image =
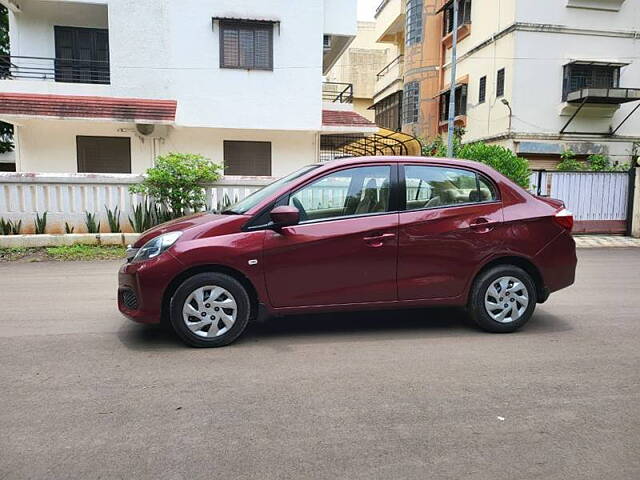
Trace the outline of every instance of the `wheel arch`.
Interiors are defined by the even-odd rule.
[[[258,316],[259,306],[258,293],[250,279],[245,276],[242,272],[224,265],[214,264],[205,264],[191,267],[183,271],[173,278],[165,290],[162,301],[161,317],[163,322],[167,322],[170,309],[170,301],[178,287],[187,279],[195,275],[202,273],[222,273],[230,276],[239,282],[246,290],[249,296],[251,309],[250,316],[250,320],[254,319]]]
[[[483,274],[486,271],[496,266],[505,265],[512,265],[520,268],[530,275],[536,288],[536,296],[539,304],[547,300],[549,294],[545,286],[544,279],[540,271],[531,260],[521,256],[513,255],[505,255],[491,260],[484,264],[475,274],[471,283],[467,296],[467,301],[469,301],[473,290],[473,285],[479,276]]]

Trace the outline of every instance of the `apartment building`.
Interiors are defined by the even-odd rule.
[[[14,124],[15,170],[23,172],[141,173],[154,164],[156,156],[172,151],[198,153],[224,165],[225,175],[250,176],[281,176],[298,167],[320,159],[321,135],[337,131],[374,132],[376,127],[353,111],[353,105],[323,94],[323,78],[356,35],[356,0],[308,0],[300,3],[283,0],[181,0],[0,0],[9,14],[10,55],[0,59],[0,120]]]
[[[458,56],[455,92],[455,125],[465,130],[463,142],[482,141],[503,145],[530,159],[534,166],[553,167],[567,148],[584,157],[595,153],[609,155],[614,161],[628,163],[634,154],[640,134],[640,0],[458,0]],[[398,60],[390,64],[386,76],[378,79],[374,101],[377,124],[430,139],[446,132],[449,103],[452,34],[453,30],[453,0],[384,0],[376,13],[377,40],[392,45],[398,50]]]

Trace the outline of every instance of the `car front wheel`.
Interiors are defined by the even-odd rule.
[[[492,268],[481,274],[474,283],[471,294],[469,305],[469,310],[474,321],[484,330],[496,333],[506,333],[515,331],[523,326],[532,317],[537,301],[535,285],[530,275],[519,267],[508,265],[500,265]]]
[[[171,300],[171,323],[177,335],[188,345],[196,347],[218,347],[230,344],[240,336],[246,327],[250,316],[250,300],[245,288],[231,276],[219,273],[208,272],[195,275],[184,281],[177,289]]]

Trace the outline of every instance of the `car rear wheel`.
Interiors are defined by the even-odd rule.
[[[522,327],[532,317],[537,301],[535,285],[530,275],[519,267],[508,265],[500,265],[492,268],[481,274],[476,280],[472,289],[469,305],[469,310],[474,321],[484,330],[496,333],[506,333],[515,331]]]
[[[170,321],[177,335],[188,345],[196,347],[218,347],[230,344],[240,336],[246,327],[250,314],[250,300],[245,288],[233,277],[223,274],[210,272],[198,274],[184,281],[178,288],[172,298]]]

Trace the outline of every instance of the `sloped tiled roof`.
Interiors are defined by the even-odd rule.
[[[173,100],[161,100],[84,96],[76,96],[14,93],[0,93],[0,114],[22,116],[65,118],[79,118],[106,119],[120,121],[126,121],[171,122],[175,121],[177,102]]]
[[[364,117],[353,111],[333,110],[323,110],[322,115],[322,122],[323,126],[333,126],[356,127],[376,127],[375,123],[370,121]]]

